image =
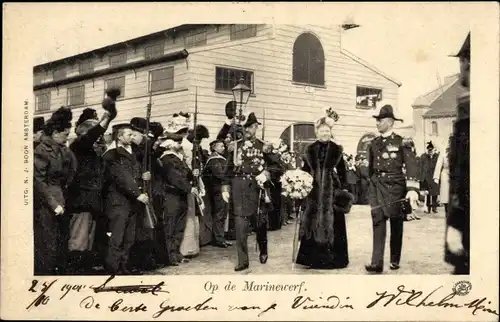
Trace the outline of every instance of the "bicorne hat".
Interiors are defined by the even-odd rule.
[[[35,117],[33,123],[34,121],[33,128],[33,133],[36,133],[42,130],[45,123],[44,117]]]
[[[382,107],[380,110],[378,115],[373,115],[374,118],[377,119],[392,118],[393,120],[403,122],[403,120],[395,117],[392,106],[387,104],[387,105],[382,106]]]
[[[471,59],[470,58],[470,32],[469,32],[461,48],[457,54],[453,55],[448,55],[451,57],[462,57]]]
[[[262,124],[258,121],[256,116],[254,112],[253,112],[251,113],[250,113],[244,125],[244,127],[249,127],[255,124],[261,125]]]

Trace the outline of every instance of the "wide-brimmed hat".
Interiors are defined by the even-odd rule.
[[[377,119],[391,118],[394,120],[398,121],[403,122],[403,120],[395,117],[394,113],[393,108],[392,106],[387,104],[387,105],[382,106],[382,107],[379,112],[378,115],[373,115],[374,118]]]
[[[246,127],[250,127],[254,124],[262,125],[261,124],[258,120],[254,112],[253,112],[249,114],[247,119],[244,125],[242,126]]]
[[[469,32],[461,48],[458,53],[453,55],[449,55],[449,57],[461,57],[470,58],[470,32]]]

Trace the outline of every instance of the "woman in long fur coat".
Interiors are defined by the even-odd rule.
[[[313,188],[306,201],[306,205],[300,229],[300,246],[296,262],[311,268],[324,269],[344,268],[349,264],[346,224],[345,215],[349,210],[336,206],[338,195],[346,195],[347,188],[346,167],[343,158],[343,148],[332,141],[332,129],[338,117],[333,110],[328,116],[320,118],[315,125],[317,141],[308,146],[304,158],[304,165],[301,169],[312,175],[314,179]]]

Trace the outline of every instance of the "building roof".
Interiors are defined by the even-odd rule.
[[[414,104],[413,106],[425,106],[430,109],[423,115],[423,118],[430,118],[453,117],[456,115],[457,98],[464,94],[467,90],[461,86],[458,75],[453,75],[446,78],[442,87],[440,87],[429,93],[418,98],[415,102],[421,104],[419,105]]]
[[[444,82],[442,85],[437,87],[431,91],[416,98],[411,107],[429,107],[446,91],[458,81],[459,74],[455,74],[444,78]]]
[[[124,41],[120,42],[96,49],[82,53],[46,63],[34,66],[32,71],[37,72],[52,68],[56,66],[84,59],[95,56],[101,56],[108,52],[130,47],[134,47],[151,40],[163,38],[166,36],[175,36],[178,32],[190,30],[207,25],[185,24],[142,36]]]
[[[341,49],[341,53],[369,69],[380,75],[390,81],[394,83],[399,87],[401,87],[402,83],[392,77],[387,75],[371,64],[365,61],[359,57],[355,55],[349,51],[345,49]]]

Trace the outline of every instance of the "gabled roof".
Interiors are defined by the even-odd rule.
[[[445,78],[445,83],[442,87],[437,89],[418,98],[417,98],[416,102],[422,105],[413,105],[414,107],[419,106],[425,106],[430,109],[423,115],[423,118],[429,118],[452,117],[456,115],[457,98],[463,95],[468,90],[461,86],[458,75],[455,75]]]
[[[431,91],[416,98],[411,107],[429,107],[445,92],[458,81],[458,74],[457,74],[446,77],[444,80],[444,82],[441,87],[440,85]]]
[[[394,78],[387,75],[371,64],[365,61],[359,57],[347,50],[342,48],[340,52],[358,63],[371,70],[378,74],[397,85],[398,87],[402,87],[402,83],[398,81]]]

